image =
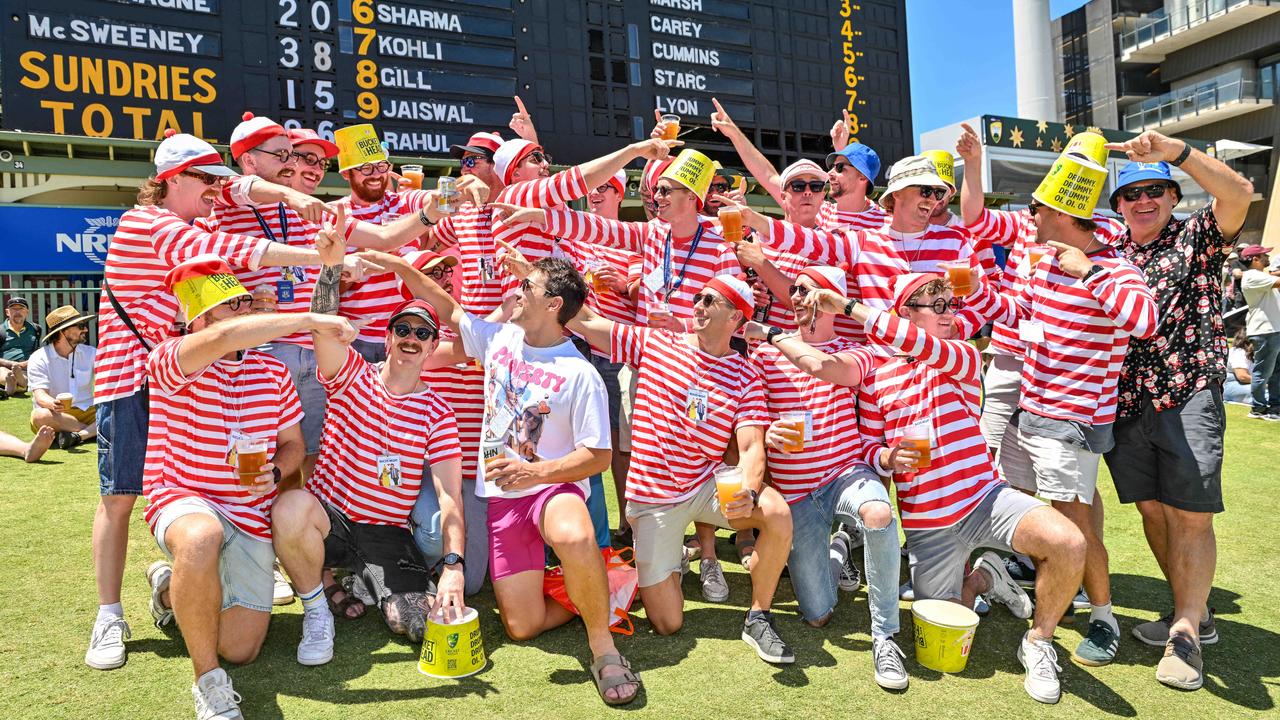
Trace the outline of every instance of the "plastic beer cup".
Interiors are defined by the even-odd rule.
[[[930,426],[926,423],[918,423],[908,427],[899,445],[904,448],[920,452],[920,458],[915,464],[915,470],[922,470],[931,467],[931,437]]]
[[[261,474],[261,469],[267,462],[267,452],[268,444],[266,440],[261,438],[246,437],[237,439],[235,445],[240,485],[253,485],[255,478]]]
[[[725,514],[727,505],[735,499],[734,496],[744,487],[744,476],[741,468],[737,466],[726,466],[715,470],[714,475],[721,514]]]
[[[681,119],[680,116],[673,114],[663,114],[660,119],[668,124],[664,127],[663,140],[676,140],[679,132]]]
[[[1035,269],[1043,257],[1050,252],[1051,247],[1044,244],[1032,244],[1027,247],[1028,255],[1030,263],[1031,272],[1034,273]]]
[[[423,165],[406,164],[401,166],[401,175],[404,179],[408,180],[412,189],[421,189],[424,176]]]
[[[59,393],[55,399],[59,403],[61,412],[68,412],[72,409],[73,397],[73,393]]]
[[[736,208],[728,207],[723,207],[717,212],[722,226],[722,234],[723,238],[726,242],[735,243],[741,242],[743,238],[742,216],[740,211]]]
[[[648,315],[651,318],[656,318],[671,317],[672,315],[669,304],[664,302],[658,302],[649,306]]]
[[[968,263],[958,261],[939,263],[945,271],[954,296],[966,296],[973,292],[972,278],[970,272],[971,268]]]
[[[784,444],[783,451],[789,453],[795,453],[802,452],[805,448],[805,442],[807,413],[800,411],[787,411],[780,414],[780,422],[782,426],[795,431],[799,433],[799,439],[795,441],[789,441]]]

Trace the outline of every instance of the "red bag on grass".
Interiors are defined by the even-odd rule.
[[[637,571],[630,556],[632,551],[630,547],[618,551],[612,548],[603,548],[602,552],[605,563],[609,589],[610,612],[614,619],[610,622],[612,632],[629,636],[634,633],[634,626],[629,616],[629,610],[638,592],[638,578]],[[544,578],[544,594],[552,598],[566,609],[575,614],[580,614],[569,597],[566,587],[562,567],[557,566],[546,571]]]

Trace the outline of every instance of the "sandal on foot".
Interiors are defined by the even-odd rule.
[[[631,669],[630,663],[621,655],[610,654],[601,656],[591,663],[590,671],[600,697],[607,705],[618,706],[627,704],[635,700],[641,687],[641,679]],[[628,684],[634,685],[634,691],[629,695],[624,695],[612,700],[606,695],[607,692]],[[612,666],[622,667],[624,672],[614,676],[606,677],[602,676],[603,669]]]
[[[324,588],[324,593],[333,616],[349,620],[359,619],[366,613],[366,607],[364,603],[342,588],[339,584],[335,583]],[[335,602],[334,596],[338,593],[344,593],[344,599]],[[359,608],[359,612],[353,616],[347,612],[353,608]]]

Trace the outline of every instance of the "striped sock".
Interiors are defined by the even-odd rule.
[[[322,584],[318,584],[313,590],[305,593],[298,593],[305,611],[310,611],[325,607],[326,598],[324,596]]]

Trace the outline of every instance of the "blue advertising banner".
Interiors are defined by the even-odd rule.
[[[8,204],[0,206],[0,272],[29,273],[101,273],[105,264],[108,245],[126,208],[29,206]]]

